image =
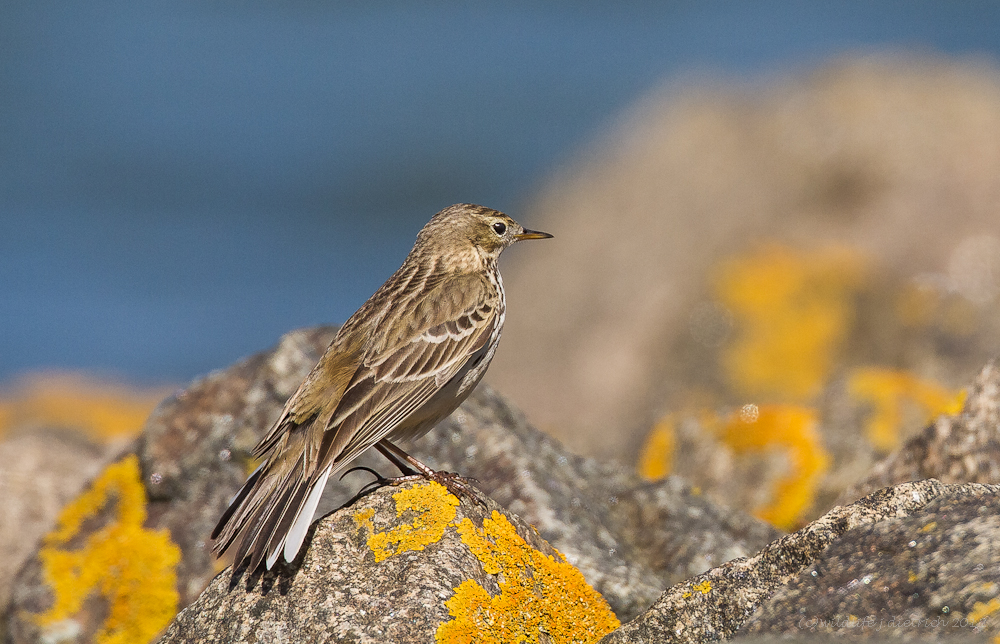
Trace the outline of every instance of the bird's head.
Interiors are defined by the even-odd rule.
[[[456,204],[441,211],[426,224],[418,236],[417,244],[435,248],[461,263],[495,262],[503,250],[518,241],[551,238],[550,234],[526,229],[504,213],[478,205],[468,204]]]

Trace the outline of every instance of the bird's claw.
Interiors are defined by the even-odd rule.
[[[481,492],[467,483],[471,478],[463,477],[456,473],[440,471],[434,471],[428,474],[421,473],[390,478],[385,481],[388,485],[397,486],[409,482],[425,480],[441,484],[452,494],[461,499],[463,497],[475,502],[486,509],[487,505]]]

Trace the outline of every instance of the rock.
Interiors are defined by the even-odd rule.
[[[1000,550],[994,546],[1000,542],[1000,498],[993,493],[979,496],[949,493],[904,517],[886,519],[873,525],[851,529],[835,541],[815,561],[767,599],[738,633],[763,634],[794,634],[833,633],[861,638],[874,636],[913,637],[936,641],[940,638],[1000,633]]]
[[[525,207],[524,218],[557,236],[544,252],[526,253],[504,271],[511,314],[504,328],[504,342],[486,379],[573,452],[590,456],[632,458],[645,434],[666,411],[683,411],[696,395],[714,394],[713,408],[760,402],[760,398],[733,385],[720,354],[740,331],[713,291],[721,263],[757,244],[778,243],[809,253],[832,245],[854,249],[871,260],[872,272],[865,279],[846,345],[830,363],[834,370],[863,363],[903,369],[953,388],[964,384],[997,348],[1000,302],[995,267],[997,249],[996,200],[1000,183],[1000,78],[996,65],[976,60],[893,54],[843,57],[819,67],[761,79],[722,79],[664,84],[620,117],[618,125],[547,181],[540,195]],[[957,300],[931,328],[920,326],[922,310],[908,320],[890,320],[911,292]]]
[[[666,586],[732,558],[750,554],[780,534],[776,529],[742,512],[724,509],[695,492],[677,477],[654,483],[642,482],[632,471],[593,459],[582,458],[569,453],[559,443],[534,429],[493,390],[481,386],[468,403],[426,437],[413,444],[414,454],[433,467],[472,476],[489,496],[532,525],[582,571],[589,582],[607,599],[619,617],[627,620],[649,606]]]
[[[750,555],[778,535],[773,528],[740,512],[722,510],[675,479],[647,484],[626,468],[575,456],[525,422],[524,417],[490,389],[481,386],[453,416],[409,448],[430,466],[474,477],[480,490],[536,528],[577,567],[622,620],[630,618],[648,607],[666,586],[736,556]],[[153,569],[124,567],[131,576],[156,575],[164,595],[158,603],[180,609],[194,601],[219,570],[211,555],[208,534],[251,468],[250,451],[334,336],[335,328],[324,327],[293,332],[283,337],[277,347],[202,378],[161,403],[148,420],[131,460],[122,460],[113,480],[97,479],[103,491],[78,509],[93,518],[79,524],[59,551],[79,558],[96,579],[120,569],[89,557],[79,544],[99,541],[91,552],[103,552],[101,539],[124,530],[139,531],[144,544],[135,557]],[[111,596],[95,587],[64,584],[54,589],[37,552],[17,575],[0,629],[12,642],[36,642],[69,631],[82,643],[108,626],[106,618],[112,608],[126,614],[148,614],[149,604],[130,605],[127,593]],[[329,484],[320,507],[320,515],[343,505],[372,478],[362,471]],[[167,624],[145,619],[128,622],[132,640],[148,639]],[[67,605],[69,593],[81,593],[90,598],[63,618],[55,619],[52,607]],[[395,471],[375,453],[358,461],[393,476]],[[162,564],[173,557],[177,547],[180,559],[170,583]],[[136,486],[147,494],[149,503],[121,504],[119,498],[134,499]],[[116,580],[108,580],[107,588],[118,588]],[[47,626],[37,615],[49,615]]]
[[[6,604],[11,583],[18,569],[37,548],[38,540],[53,527],[58,511],[82,490],[87,483],[122,447],[103,445],[79,432],[52,428],[33,428],[13,432],[0,443],[0,497],[4,500],[0,507],[0,587],[0,608]]]
[[[481,505],[467,499],[460,502],[439,484],[422,482],[397,488],[384,487],[327,517],[313,527],[298,561],[280,565],[263,575],[229,570],[219,575],[193,605],[181,612],[162,636],[161,644],[177,642],[235,643],[269,641],[334,642],[399,642],[462,641],[475,632],[479,641],[511,642],[545,633],[557,641],[582,641],[608,632],[619,624],[605,601],[587,585],[577,569],[563,560],[531,527],[489,499]]]
[[[602,639],[603,644],[662,641],[683,642],[701,642],[729,638],[750,620],[752,616],[784,587],[821,559],[825,550],[854,528],[851,538],[873,530],[872,525],[880,521],[918,516],[934,500],[943,499],[955,503],[993,501],[1000,487],[975,484],[945,485],[933,479],[902,484],[876,492],[849,506],[838,507],[796,532],[774,541],[753,557],[731,561],[666,590],[650,609]],[[914,590],[921,592],[941,582],[932,578],[924,578],[920,584],[902,589],[897,596],[901,602]],[[961,550],[965,564],[971,568],[985,556],[971,547]],[[980,539],[989,534],[986,527],[970,526],[965,530]],[[861,566],[878,561],[870,548],[856,564]],[[993,526],[998,518],[993,513],[989,518],[969,517],[969,524],[979,520]],[[930,523],[916,518],[910,526],[926,526]],[[797,604],[794,609],[811,610],[807,604]],[[914,528],[904,543],[919,535]],[[982,591],[996,596],[996,589]]]
[[[1000,366],[994,359],[984,367],[971,387],[962,414],[940,416],[920,434],[910,439],[901,447],[876,464],[868,476],[842,493],[840,503],[850,502],[880,488],[902,482],[935,477],[945,483],[975,482],[1000,485]]]

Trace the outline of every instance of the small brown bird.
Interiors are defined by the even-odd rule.
[[[242,535],[235,557],[235,566],[249,558],[252,571],[263,561],[269,570],[282,552],[286,561],[292,561],[300,548],[328,478],[341,471],[365,451],[374,446],[406,475],[419,475],[445,483],[451,490],[466,491],[454,475],[436,472],[390,442],[420,437],[453,412],[481,380],[496,350],[505,318],[505,296],[497,261],[502,251],[519,240],[551,238],[550,234],[527,230],[503,213],[477,205],[457,204],[440,211],[424,226],[404,263],[348,321],[287,404],[276,422],[252,453],[264,459],[239,490],[213,531],[214,550],[219,557]]]

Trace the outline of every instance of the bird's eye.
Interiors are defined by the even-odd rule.
[[[506,231],[506,225],[502,222],[498,221],[493,224],[492,227],[497,234],[502,236]]]

